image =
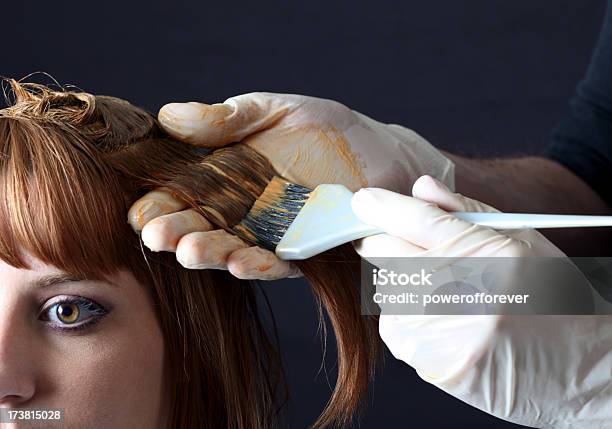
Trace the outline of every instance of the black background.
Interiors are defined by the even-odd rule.
[[[439,1],[372,1],[362,5],[345,1],[271,2],[135,2],[110,0],[103,2],[2,2],[2,48],[0,75],[19,78],[34,71],[46,71],[62,84],[73,84],[89,92],[119,96],[154,111],[168,101],[219,102],[232,95],[254,91],[299,93],[335,99],[380,121],[398,123],[416,130],[437,146],[459,153],[481,156],[538,153],[548,144],[550,130],[565,113],[567,100],[586,68],[603,16],[604,0],[554,0],[530,1],[474,0],[467,2]],[[323,373],[317,375],[321,359],[315,307],[307,284],[299,280],[267,283],[264,287],[274,306],[292,394],[286,424],[299,429],[314,421],[331,392]],[[376,381],[360,426],[365,428],[392,427],[517,427],[476,410],[419,379],[412,369],[388,356],[386,367]]]

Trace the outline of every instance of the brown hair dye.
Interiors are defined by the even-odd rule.
[[[285,393],[278,350],[263,325],[252,286],[222,270],[184,270],[171,253],[154,253],[144,249],[126,221],[129,206],[151,189],[163,187],[201,213],[213,225],[228,230],[242,219],[275,173],[267,159],[240,143],[204,155],[200,149],[169,139],[151,115],[121,99],[75,92],[53,91],[43,86],[10,81],[15,95],[15,104],[0,111],[0,206],[0,259],[18,268],[27,268],[21,251],[26,251],[46,263],[83,278],[100,279],[120,269],[129,269],[150,291],[156,305],[169,359],[170,379],[170,427],[268,428],[274,425]],[[374,371],[379,344],[375,320],[360,315],[358,282],[359,259],[350,246],[344,246],[298,264],[333,324],[338,346],[338,379],[332,396],[316,425],[348,424],[366,392]]]

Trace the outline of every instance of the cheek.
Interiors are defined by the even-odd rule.
[[[164,367],[164,356],[163,337],[159,327],[152,315],[120,326],[105,326],[104,322],[100,323],[99,330],[94,334],[81,337],[62,337],[57,342],[60,347],[54,347],[54,358],[47,361],[53,367],[48,367],[46,372],[50,379],[50,385],[54,385],[52,400],[57,406],[65,409],[65,422],[99,422],[101,427],[154,427],[162,416]]]

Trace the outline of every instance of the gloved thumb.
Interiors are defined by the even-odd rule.
[[[386,233],[403,239],[426,250],[437,248],[446,243],[453,242],[456,247],[470,248],[473,243],[486,243],[497,238],[499,234],[489,228],[482,228],[469,222],[460,219],[445,211],[436,204],[432,202],[406,196],[382,189],[372,188],[360,189],[352,196],[351,204],[354,214],[363,222],[380,228]],[[448,197],[445,192],[441,189],[433,196]],[[449,199],[449,203],[457,204]]]
[[[262,130],[268,127],[284,116],[288,109],[281,98],[276,97],[272,94],[258,92],[245,94],[229,98],[224,103],[208,104],[194,102],[165,104],[158,113],[158,119],[161,125],[168,134],[179,140],[199,146],[215,148],[239,141],[249,135]]]
[[[453,192],[443,183],[429,175],[425,175],[418,178],[413,185],[412,192],[413,196],[422,200],[428,201],[447,211],[480,212],[499,212],[499,210],[481,202],[464,196],[458,193]]]

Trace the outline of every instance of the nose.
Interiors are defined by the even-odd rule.
[[[35,392],[35,370],[33,366],[31,342],[33,335],[27,332],[27,321],[16,315],[24,313],[17,311],[8,311],[0,304],[0,406],[16,407],[25,403],[33,397]]]

